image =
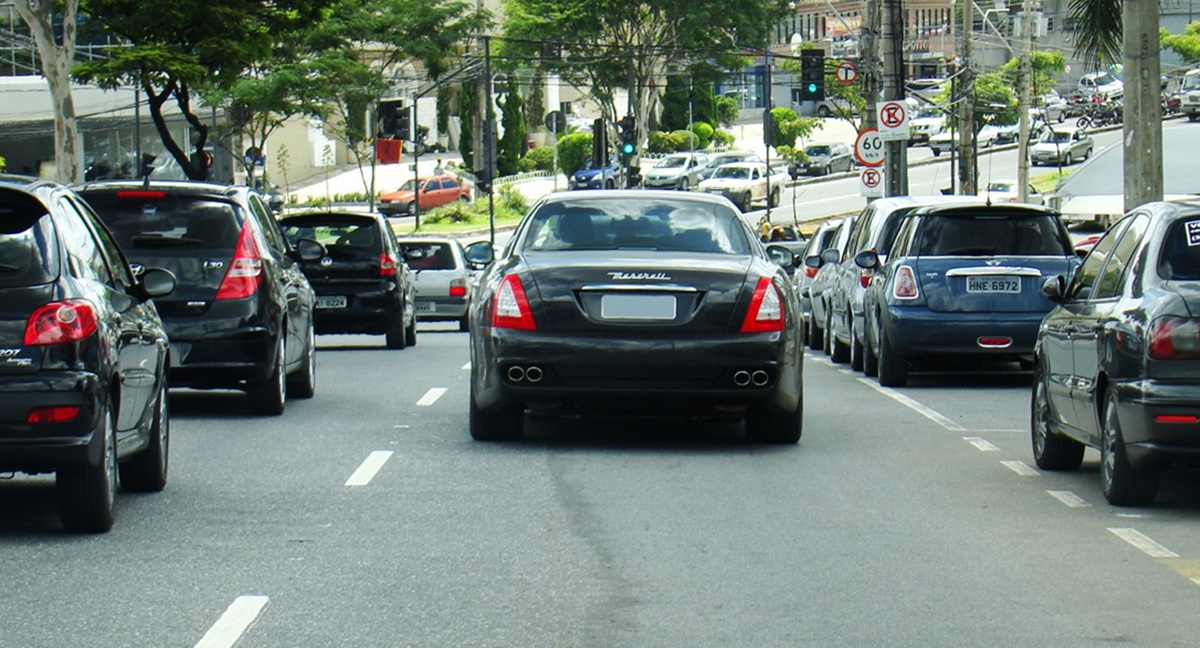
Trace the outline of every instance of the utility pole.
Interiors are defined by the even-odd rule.
[[[1029,146],[1031,93],[1030,88],[1032,81],[1031,54],[1034,31],[1032,5],[1031,0],[1024,0],[1021,18],[1021,45],[1019,67],[1019,91],[1018,168],[1017,187],[1018,201],[1022,203],[1028,202],[1029,174],[1029,159],[1028,150]]]
[[[877,128],[878,92],[878,71],[879,67],[878,44],[879,25],[880,21],[878,2],[874,0],[868,0],[865,4],[865,11],[863,24],[861,28],[861,53],[860,58],[863,68],[861,76],[861,91],[866,103],[865,109],[866,113],[863,120],[864,128]]]
[[[1159,7],[1157,2],[1132,2],[1123,2],[1124,42],[1124,139],[1124,194],[1126,211],[1146,202],[1161,200],[1163,196],[1163,171],[1161,109],[1159,89],[1161,70],[1159,55]]]
[[[900,0],[884,0],[883,33],[884,61],[884,94],[886,100],[903,102],[905,98],[903,47],[904,26],[905,22]],[[886,195],[891,196],[909,195],[908,186],[907,141],[888,141],[884,176],[887,188]]]
[[[962,27],[963,35],[962,64],[958,86],[959,90],[959,132],[958,153],[960,194],[965,195],[977,194],[976,183],[975,158],[972,154],[972,142],[974,138],[974,72],[971,59],[973,22],[973,0],[960,3],[962,10]]]
[[[494,204],[495,146],[495,120],[493,96],[493,83],[490,52],[490,40],[487,36],[483,37],[485,56],[485,77],[482,85],[486,96],[486,103],[484,124],[485,128],[483,153],[488,190],[489,220],[489,242],[495,243],[495,208]]]

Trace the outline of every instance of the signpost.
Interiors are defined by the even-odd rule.
[[[848,85],[854,82],[857,78],[858,74],[857,69],[853,63],[849,61],[843,61],[836,66],[835,75],[838,82],[844,85]]]
[[[910,136],[910,125],[907,107],[905,103],[898,101],[888,101],[881,104],[878,109],[878,117],[879,131],[884,141],[893,141],[908,140]]]
[[[877,129],[869,128],[860,132],[855,143],[854,151],[857,161],[864,166],[871,167],[881,166],[885,162],[886,152],[884,141]]]
[[[877,168],[866,168],[860,174],[860,195],[864,197],[873,198],[882,198],[884,195],[883,178],[883,172]]]

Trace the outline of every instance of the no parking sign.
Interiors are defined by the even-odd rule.
[[[883,179],[883,172],[877,168],[866,168],[861,171],[860,176],[860,195],[864,197],[873,198],[881,198],[884,196]]]

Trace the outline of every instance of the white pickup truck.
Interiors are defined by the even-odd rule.
[[[764,163],[740,162],[722,165],[716,169],[712,176],[699,184],[698,190],[707,193],[721,194],[728,198],[744,212],[750,210],[754,203],[768,203],[772,208],[779,205],[782,189],[791,177],[785,168],[770,168]]]

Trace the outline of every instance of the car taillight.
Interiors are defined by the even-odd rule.
[[[89,301],[75,299],[50,303],[40,307],[32,313],[27,322],[23,343],[27,346],[52,345],[80,341],[91,335],[97,328],[96,312]]]
[[[30,410],[27,417],[27,423],[33,424],[46,423],[57,423],[66,422],[74,419],[79,415],[81,408],[77,406],[50,406],[48,407],[37,407]]]
[[[783,305],[783,299],[771,279],[764,277],[758,281],[740,330],[743,333],[777,332],[784,330],[785,324]]]
[[[804,273],[806,278],[815,278],[819,271],[819,268],[807,266],[804,269]]]
[[[397,273],[397,267],[396,260],[387,253],[385,252],[380,254],[379,261],[381,278],[388,278],[395,277]]]
[[[1162,360],[1188,360],[1200,358],[1200,320],[1171,316],[1156,318],[1149,327],[1149,342],[1147,346],[1148,355],[1151,359]]]
[[[897,269],[893,287],[893,297],[897,299],[916,299],[918,296],[918,288],[914,273],[911,267],[907,266],[902,266]]]
[[[519,276],[512,274],[504,277],[497,291],[492,306],[492,326],[496,328],[502,328],[522,330],[536,330],[536,326],[526,294]]]
[[[449,295],[452,297],[465,297],[467,292],[466,283],[464,279],[455,279],[451,281],[449,289]]]
[[[216,296],[216,300],[245,298],[254,295],[261,283],[263,267],[263,260],[254,234],[251,221],[247,220],[240,233],[234,257],[218,291]]]
[[[869,285],[871,280],[874,275],[874,269],[860,268],[860,284],[862,288],[867,288]]]

